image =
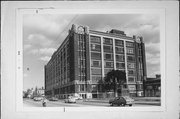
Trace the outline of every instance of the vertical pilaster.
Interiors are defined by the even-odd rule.
[[[113,37],[113,56],[114,66],[114,70],[116,70],[116,58],[115,45],[115,39]]]
[[[128,74],[127,61],[127,52],[126,45],[126,41],[124,39],[124,50],[125,62],[125,66],[126,78],[126,82],[128,85]]]
[[[104,56],[103,43],[103,37],[101,35],[101,59],[102,65],[101,63],[102,71],[102,77],[106,76],[104,74]]]

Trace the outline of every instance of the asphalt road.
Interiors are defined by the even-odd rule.
[[[111,106],[109,105],[111,104],[106,103],[90,102],[86,102],[82,100],[79,100],[75,103],[66,103],[62,100],[58,100],[60,101],[48,101],[47,103],[47,107],[113,107]],[[23,102],[23,106],[26,107],[42,107],[42,102],[40,101],[34,101],[31,99],[24,99]],[[133,106],[138,107],[145,107],[156,106],[154,105],[137,104],[133,104]]]

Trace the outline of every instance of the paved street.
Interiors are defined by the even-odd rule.
[[[47,103],[47,107],[111,107],[107,102],[103,102],[89,101],[78,100],[76,103],[65,103],[64,100],[61,100],[57,101],[48,101]],[[24,107],[42,107],[42,102],[40,101],[34,101],[31,99],[24,99],[23,101]],[[135,104],[132,106],[139,107],[143,107],[158,106],[156,105],[152,105],[141,103],[143,104]]]

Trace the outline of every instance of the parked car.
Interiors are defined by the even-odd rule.
[[[132,106],[134,103],[134,99],[128,96],[123,96],[123,97],[126,101],[126,105]]]
[[[66,104],[67,103],[76,103],[76,98],[72,96],[69,96],[68,98],[64,100]]]
[[[48,101],[58,101],[58,98],[54,97],[52,97],[48,99],[50,100]]]
[[[77,100],[82,100],[84,98],[81,96],[71,96],[73,97]]]
[[[132,106],[133,102],[134,104],[134,99],[130,98],[132,97],[126,96],[121,96],[117,97],[113,98],[115,99],[110,99],[109,101],[109,105],[110,103],[113,107],[113,105],[123,106],[127,105]]]
[[[35,101],[39,101],[43,100],[43,97],[34,97],[33,100]]]

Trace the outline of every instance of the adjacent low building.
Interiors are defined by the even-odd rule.
[[[144,96],[143,81],[146,80],[146,69],[145,48],[143,38],[134,36],[132,37],[127,36],[124,32],[119,30],[113,29],[108,32],[102,32],[93,30],[89,30],[89,27],[85,26],[72,25],[72,27],[69,31],[69,33],[63,42],[59,47],[53,54],[49,62],[45,66],[45,96],[55,96],[59,98],[65,98],[70,95],[76,95],[81,96],[84,98],[102,98],[105,93],[103,87],[100,83],[108,72],[113,69],[117,70],[121,70],[126,72],[126,85],[128,89],[131,96]]]
[[[144,84],[145,85],[144,89],[145,87],[145,96],[148,97],[160,97],[161,95],[161,75],[156,75],[156,77],[154,78],[147,78],[147,79]]]

